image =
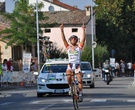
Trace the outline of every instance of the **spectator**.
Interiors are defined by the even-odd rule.
[[[127,70],[128,76],[132,76],[132,63],[129,61],[127,64]]]
[[[116,60],[115,67],[116,77],[120,76],[119,75],[119,72],[120,66],[118,62]]]
[[[10,58],[8,62],[7,60],[7,67],[8,71],[10,71],[12,60],[12,58]]]
[[[135,61],[132,66],[133,70],[132,74],[133,74],[134,77],[135,69]]]
[[[125,76],[125,64],[123,60],[120,65],[121,75],[121,76]]]
[[[10,84],[11,86],[12,78],[13,66],[12,62],[13,64],[12,59],[11,57],[8,62],[7,60],[7,65],[8,73],[7,71],[8,79],[8,84]]]
[[[6,81],[8,85],[8,77],[7,73],[8,75],[7,70],[7,59],[5,59],[3,60],[2,69],[2,75],[3,73],[2,81]]]

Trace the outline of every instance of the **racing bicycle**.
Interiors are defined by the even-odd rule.
[[[71,74],[72,83],[71,84],[71,96],[73,101],[73,105],[75,110],[79,110],[79,103],[78,105],[79,101],[79,90],[77,80],[75,73],[76,68],[72,68],[73,73],[72,71],[73,74]],[[73,65],[73,67],[74,67],[74,66]]]

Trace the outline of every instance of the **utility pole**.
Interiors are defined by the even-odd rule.
[[[40,54],[39,41],[39,25],[38,20],[39,22],[38,17],[38,0],[36,0],[36,17],[37,31],[37,50],[38,64],[38,73],[40,70]]]

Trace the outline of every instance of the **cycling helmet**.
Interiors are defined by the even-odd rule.
[[[69,38],[70,42],[72,38],[73,38],[77,39],[77,43],[78,41],[78,37],[75,35],[73,35]]]

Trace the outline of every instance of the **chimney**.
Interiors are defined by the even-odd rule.
[[[78,8],[78,6],[76,5],[72,6],[75,8]]]
[[[85,6],[86,14],[86,16],[90,16],[91,10],[90,11],[90,6]]]

